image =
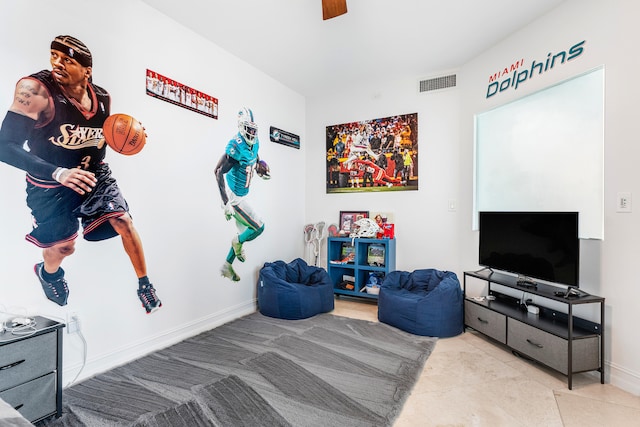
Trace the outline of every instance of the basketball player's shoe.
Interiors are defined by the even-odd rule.
[[[152,284],[140,286],[137,292],[139,298],[142,304],[145,309],[147,314],[150,314],[154,312],[159,309],[162,305],[161,301],[157,297],[155,289]]]
[[[236,257],[240,262],[244,262],[246,258],[245,257],[245,252],[243,248],[243,244],[239,242],[239,236],[236,235],[232,240],[232,246],[234,253]]]
[[[69,291],[67,283],[64,277],[64,271],[61,267],[59,270],[60,276],[54,280],[48,280],[44,278],[44,262],[41,262],[34,265],[34,271],[40,282],[47,298],[58,305],[63,306],[67,304],[67,300],[69,295]]]
[[[240,277],[237,275],[232,266],[230,263],[225,261],[223,265],[220,270],[222,276],[228,278],[233,281],[240,281]]]

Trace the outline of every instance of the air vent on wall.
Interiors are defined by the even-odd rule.
[[[454,87],[456,86],[456,76],[454,73],[453,75],[443,76],[420,81],[419,88],[419,92],[425,92]]]

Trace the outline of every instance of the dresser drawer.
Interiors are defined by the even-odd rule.
[[[566,375],[568,374],[568,340],[556,336],[516,320],[508,318],[508,339],[507,344],[512,348]],[[573,340],[573,348],[572,369],[573,373],[590,370],[599,369],[599,337],[595,336]]]
[[[474,303],[467,300],[465,300],[465,325],[469,326],[477,331],[494,339],[502,343],[506,343],[507,336],[506,335],[506,316]]]
[[[57,340],[56,332],[52,332],[8,344],[0,346],[0,391],[8,389],[12,387],[56,370]]]
[[[32,422],[39,420],[56,412],[56,375],[54,371],[46,375],[9,389],[4,391],[0,392],[0,398],[19,411],[23,417]]]

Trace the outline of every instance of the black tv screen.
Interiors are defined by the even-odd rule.
[[[578,212],[479,212],[479,265],[516,274],[526,277],[575,287],[579,287],[579,257]]]

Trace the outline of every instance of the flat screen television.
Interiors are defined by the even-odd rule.
[[[484,267],[517,274],[527,280],[536,279],[575,287],[579,287],[579,257],[578,212],[488,212],[479,212],[479,264]]]

